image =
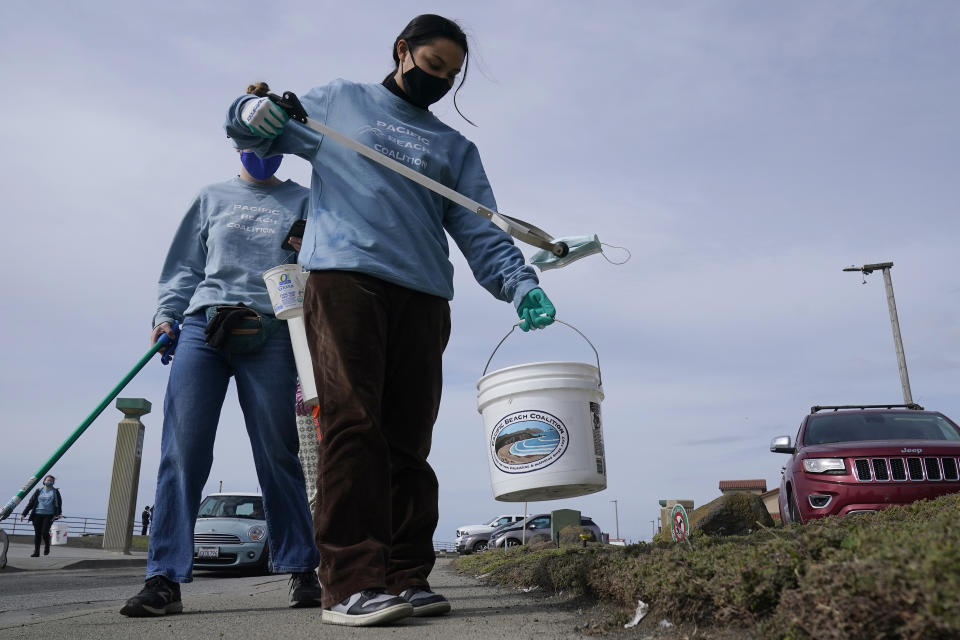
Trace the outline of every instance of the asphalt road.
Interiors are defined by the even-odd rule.
[[[390,626],[358,629],[320,624],[320,609],[288,609],[287,576],[235,576],[198,572],[194,582],[183,586],[184,614],[156,618],[130,619],[117,613],[125,600],[139,590],[143,579],[142,567],[62,569],[0,572],[0,638],[79,640],[109,638],[139,639],[270,638],[275,640],[355,638],[388,638],[400,640],[526,638],[582,638],[575,628],[585,616],[574,601],[558,596],[543,597],[484,585],[473,578],[456,574],[449,559],[439,559],[431,579],[432,588],[450,598],[453,613],[439,618],[410,618]]]

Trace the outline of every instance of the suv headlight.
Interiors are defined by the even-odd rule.
[[[846,472],[846,467],[843,459],[835,458],[809,458],[803,460],[803,467],[805,471],[811,473],[838,474],[842,474]]]
[[[253,525],[248,530],[248,536],[251,541],[256,542],[264,538],[266,534],[265,528],[260,525]]]

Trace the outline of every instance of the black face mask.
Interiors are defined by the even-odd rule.
[[[404,89],[411,103],[421,108],[425,109],[430,105],[438,101],[450,90],[451,86],[447,79],[429,74],[418,67],[411,53],[412,68],[402,74]]]

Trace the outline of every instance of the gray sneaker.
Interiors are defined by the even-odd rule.
[[[451,608],[449,601],[442,595],[432,592],[428,587],[420,586],[414,586],[406,589],[398,594],[398,596],[412,605],[414,610],[412,616],[437,616],[444,615],[450,612]]]
[[[154,576],[146,580],[144,587],[137,595],[129,598],[119,612],[127,617],[147,617],[181,613],[182,605],[179,584],[171,581],[162,576]]]
[[[412,615],[414,610],[413,606],[402,598],[388,594],[380,590],[364,590],[350,596],[332,607],[323,609],[322,620],[323,624],[330,624],[350,626],[369,626],[389,623]]]
[[[316,573],[312,571],[292,573],[289,581],[290,607],[316,607],[321,605],[321,599],[322,591]]]

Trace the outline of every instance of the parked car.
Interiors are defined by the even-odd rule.
[[[960,491],[960,427],[941,413],[912,405],[815,406],[802,422],[794,443],[788,435],[775,438],[771,443],[770,451],[791,456],[784,468],[779,498],[779,509],[783,523],[803,523],[826,516],[875,511],[891,505],[904,504]]]
[[[511,521],[497,527],[490,531],[485,531],[464,536],[457,538],[456,549],[459,554],[467,555],[483,551],[488,548],[489,540],[503,530],[512,526],[517,523]],[[520,520],[524,519],[521,516]]]
[[[458,553],[468,553],[481,551],[486,548],[486,543],[491,533],[496,529],[504,525],[511,524],[523,520],[523,515],[499,515],[484,524],[478,525],[467,525],[459,527],[456,531],[456,549]]]
[[[489,537],[488,548],[521,546],[521,544],[547,541],[551,540],[551,529],[552,517],[550,513],[532,515],[525,520],[515,524],[503,527]],[[602,536],[600,528],[588,517],[581,516],[581,526],[591,530],[596,540],[601,540]]]
[[[252,570],[270,574],[272,567],[267,540],[267,531],[262,496],[254,493],[215,493],[207,496],[200,505],[194,533],[194,567],[201,569],[232,570]]]

